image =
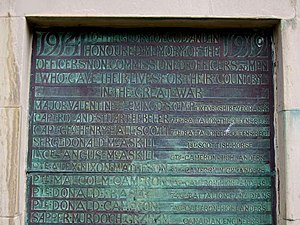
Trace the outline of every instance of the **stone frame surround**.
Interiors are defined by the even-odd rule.
[[[300,128],[300,64],[298,58],[300,58],[300,30],[298,10],[299,0],[286,1],[278,0],[267,0],[263,2],[255,0],[247,0],[242,3],[237,0],[230,0],[192,1],[185,4],[179,0],[162,2],[156,1],[149,2],[144,0],[136,1],[115,1],[103,3],[106,7],[102,8],[98,1],[86,1],[74,0],[69,12],[67,11],[68,2],[57,1],[42,5],[37,0],[21,1],[12,1],[4,0],[0,5],[0,151],[2,158],[0,165],[0,225],[15,224],[24,224],[24,217],[26,209],[26,165],[28,134],[28,104],[32,34],[31,29],[35,27],[79,27],[77,26],[126,28],[135,27],[178,27],[209,28],[264,28],[273,29],[274,45],[274,74],[275,108],[274,112],[276,167],[277,171],[277,225],[300,225],[300,181],[298,173],[300,166],[300,140],[299,136]],[[173,4],[177,4],[176,8]]]

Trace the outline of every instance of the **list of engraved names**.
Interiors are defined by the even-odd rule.
[[[275,223],[272,217],[274,201],[273,178],[274,174],[272,113],[273,107],[271,38],[269,31],[253,30],[156,30],[152,29],[132,30],[99,29],[95,30],[39,30],[34,32],[30,94],[29,149],[27,183],[27,224],[109,224],[120,225],[133,224],[162,225],[171,224],[206,225],[210,224],[253,225]]]

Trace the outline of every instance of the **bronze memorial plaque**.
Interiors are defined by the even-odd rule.
[[[38,30],[34,32],[30,91],[29,148],[27,178],[27,225],[44,224],[56,224],[167,225],[206,225],[217,224],[244,225],[275,224],[275,213],[273,123],[273,73],[271,41],[271,32],[267,30],[131,29],[121,30],[99,28],[76,30]]]

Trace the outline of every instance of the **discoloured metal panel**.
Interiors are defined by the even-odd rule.
[[[270,32],[259,30],[162,30],[104,30],[60,31],[39,30],[35,32],[31,76],[29,158],[28,163],[27,224],[70,224],[273,224],[274,196],[273,116],[272,59]]]

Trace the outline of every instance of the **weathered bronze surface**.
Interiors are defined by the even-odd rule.
[[[188,224],[192,225],[205,224],[254,224],[274,224],[274,191],[273,120],[272,57],[270,32],[258,30],[232,30],[228,31],[208,30],[103,30],[62,31],[38,30],[34,35],[31,77],[30,102],[30,129],[27,186],[27,224]]]

